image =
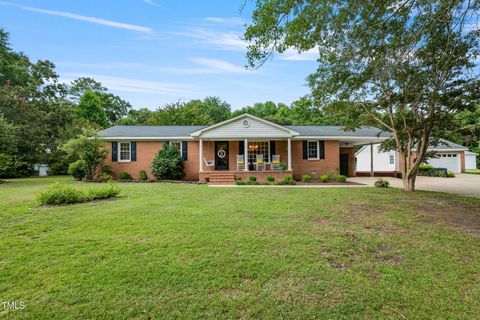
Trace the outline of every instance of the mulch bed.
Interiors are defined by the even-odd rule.
[[[341,183],[343,182],[330,181],[326,182],[322,182],[313,180],[314,181],[306,182],[297,181],[296,184],[297,185],[367,185],[363,183],[361,183],[348,181]]]

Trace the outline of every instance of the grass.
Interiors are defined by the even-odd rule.
[[[480,174],[480,169],[467,169],[466,168],[465,173],[472,174]]]
[[[407,194],[397,189],[367,188],[262,188],[211,188],[202,185],[118,183],[122,196],[115,200],[54,207],[37,207],[34,196],[56,181],[73,184],[85,190],[92,186],[63,177],[49,177],[12,180],[0,185],[0,301],[25,301],[24,310],[4,310],[0,303],[0,318],[47,319],[111,318],[120,319],[225,318],[366,319],[469,319],[476,318],[480,309],[480,199],[425,192]]]

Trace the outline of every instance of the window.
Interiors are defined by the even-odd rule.
[[[389,157],[389,164],[391,165],[395,164],[395,154],[390,154]]]
[[[131,160],[131,146],[130,142],[119,142],[120,147],[119,150],[120,150],[119,155],[119,162],[130,162]]]
[[[457,154],[453,154],[452,157],[457,157]]]
[[[308,141],[307,144],[307,150],[308,160],[318,160],[319,158],[319,141]]]
[[[177,148],[178,151],[179,149],[180,157],[182,157],[182,151],[181,142],[170,142],[170,144],[172,144],[176,146]]]
[[[265,162],[269,162],[270,157],[269,156],[269,142],[267,141],[261,141],[259,142],[248,142],[248,163],[252,163],[256,162],[256,155],[261,154],[263,154],[264,160]]]

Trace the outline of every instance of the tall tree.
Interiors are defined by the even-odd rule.
[[[478,101],[478,84],[475,80],[478,70],[473,69],[478,53],[478,42],[479,32],[474,24],[480,3],[475,1],[451,0],[389,0],[385,1],[355,0],[257,0],[257,6],[253,14],[253,24],[248,27],[244,37],[250,42],[247,56],[251,67],[259,67],[274,51],[283,52],[291,47],[299,51],[315,50],[319,51],[318,68],[308,79],[314,97],[321,103],[337,101],[352,102],[341,106],[352,121],[351,128],[363,124],[374,124],[383,130],[392,132],[392,138],[384,144],[385,148],[392,146],[400,153],[403,183],[405,191],[413,191],[418,168],[425,158],[429,144],[435,141],[434,127],[446,127],[452,124],[453,114]]]
[[[100,97],[96,93],[89,89],[87,89],[81,97],[79,103],[76,107],[76,113],[78,118],[82,118],[88,121],[93,124],[95,124],[102,128],[106,127],[108,123],[107,120],[107,116],[102,106]]]

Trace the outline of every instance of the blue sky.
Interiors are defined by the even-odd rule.
[[[244,0],[210,0],[206,1],[190,0],[123,0],[71,1],[59,0],[25,1],[0,1],[0,25],[10,33],[10,42],[14,50],[25,52],[32,60],[48,59],[54,62],[62,81],[67,82],[81,76],[90,76],[103,83],[114,93],[131,102],[135,108],[144,107],[154,109],[168,102],[214,96],[218,96],[231,104],[233,109],[269,100],[288,103],[310,92],[304,78],[315,69],[316,52],[312,51],[299,55],[293,51],[275,56],[257,71],[244,70],[246,45],[241,39],[245,23],[249,22],[253,3],[247,0],[247,7],[240,13]]]

